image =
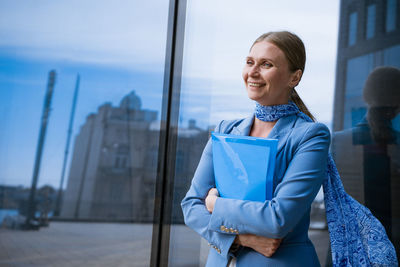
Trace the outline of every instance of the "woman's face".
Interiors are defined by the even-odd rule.
[[[284,53],[275,45],[266,41],[255,43],[246,59],[246,63],[244,67],[242,75],[244,80],[247,92],[249,98],[256,101],[262,105],[275,105],[287,103],[291,92],[291,88],[295,87],[300,80],[301,76],[301,69],[294,72],[289,71],[289,65]]]

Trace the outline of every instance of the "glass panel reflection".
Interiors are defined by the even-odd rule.
[[[362,119],[350,128],[334,133],[332,143],[332,151],[345,188],[347,192],[370,209],[374,216],[378,218],[385,228],[399,255],[400,242],[399,221],[400,216],[399,179],[400,175],[399,160],[400,151],[399,147],[400,135],[398,124],[400,99],[397,91],[400,84],[400,69],[392,67],[381,67],[374,70],[362,81],[364,94],[364,107]]]
[[[387,0],[386,7],[386,32],[390,32],[395,30],[396,29],[397,11],[397,0]]]
[[[370,39],[374,37],[375,35],[375,29],[376,11],[376,5],[374,4],[367,6],[367,15],[366,34],[366,39]]]
[[[352,12],[349,16],[349,21],[348,38],[348,45],[351,46],[355,44],[357,39],[357,12]]]
[[[339,71],[336,91],[345,95],[342,100],[336,99],[335,107],[343,106],[343,108],[338,108],[334,115],[334,121],[343,121],[343,125],[338,127],[333,135],[331,148],[346,191],[354,198],[368,207],[374,215],[381,221],[399,256],[400,248],[400,222],[399,165],[399,110],[400,100],[398,90],[400,86],[400,44],[397,36],[390,34],[385,34],[378,40],[372,39],[368,42],[356,43],[351,49],[346,47],[339,47],[338,58],[340,66],[347,66],[342,75]],[[369,10],[366,19],[367,26],[371,17],[375,17],[376,25],[386,25],[386,31],[392,22],[396,8],[389,10],[389,6],[395,8],[397,1],[387,0],[387,9],[383,16],[371,16]],[[368,3],[368,1],[357,0],[357,4],[362,5]],[[343,37],[344,33],[340,31],[339,39]],[[344,0],[342,4],[349,5]]]
[[[155,182],[157,170],[162,92],[168,8],[167,1],[157,1],[158,9],[153,8],[153,4],[136,1],[120,1],[116,4],[105,1],[42,1],[23,5],[14,1],[2,1],[0,11],[0,119],[2,127],[0,135],[0,238],[3,252],[0,258],[0,265],[69,266],[93,265],[98,266],[131,265],[148,266],[150,262]],[[52,102],[46,106],[44,101],[49,70],[54,70],[55,80]],[[41,156],[37,153],[39,132],[43,127],[43,121],[47,121],[47,130],[43,142],[43,152]],[[40,230],[39,232],[19,231],[26,228]],[[32,174],[35,165],[39,167],[38,175]],[[37,177],[37,185],[32,187],[32,177]],[[31,220],[25,218],[32,212]],[[76,91],[75,108],[73,102]],[[34,196],[30,202],[29,195]]]
[[[374,58],[373,54],[366,54],[366,55],[351,59],[347,63],[347,70],[346,77],[350,77],[346,81],[345,85],[346,87],[345,96],[346,100],[345,103],[344,126],[345,128],[349,128],[355,125],[362,119],[365,114],[365,104],[362,97],[362,89],[363,83],[374,66]]]

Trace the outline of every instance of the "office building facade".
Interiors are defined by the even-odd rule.
[[[400,60],[400,10],[399,1],[395,0],[377,1],[356,0],[352,1],[341,1],[340,16],[334,107],[332,151],[346,191],[357,200],[368,207],[372,212],[382,223],[395,246],[399,256],[400,238],[400,173],[399,148],[400,118],[399,114],[400,100],[399,76]]]

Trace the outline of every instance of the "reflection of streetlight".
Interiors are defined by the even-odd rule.
[[[50,109],[56,75],[56,73],[53,69],[49,73],[47,88],[44,103],[42,115],[41,125],[36,153],[33,175],[28,204],[27,215],[24,229],[33,229],[37,227],[31,222],[34,219],[36,207],[35,202],[35,196],[38,178],[41,160],[44,144],[46,131],[49,117],[51,108]]]
[[[55,210],[54,213],[55,217],[60,215],[61,204],[62,198],[62,188],[63,186],[65,173],[66,165],[68,157],[70,140],[72,133],[74,117],[76,106],[78,93],[79,89],[80,79],[79,73],[77,76],[75,89],[73,99],[70,118],[66,144],[64,156],[63,165],[61,174],[61,178],[57,197]]]

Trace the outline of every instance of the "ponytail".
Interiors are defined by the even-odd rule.
[[[314,116],[313,116],[299,96],[294,88],[293,88],[291,93],[290,98],[289,100],[293,102],[300,110],[300,111],[304,113],[309,117],[315,122],[316,120]]]

